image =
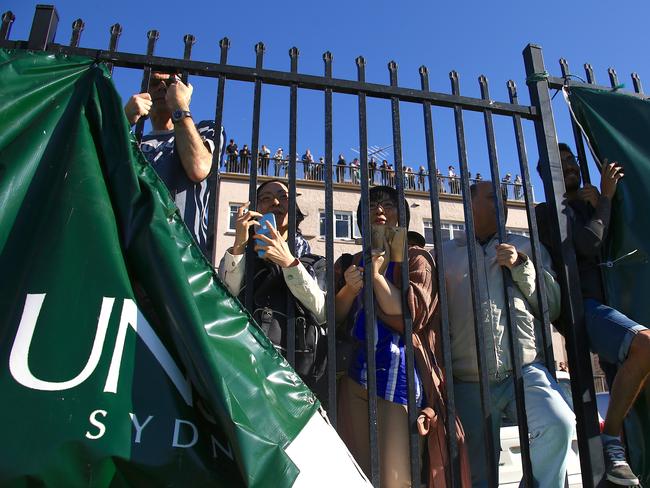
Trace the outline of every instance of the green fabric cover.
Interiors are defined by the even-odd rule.
[[[0,460],[0,486],[108,487],[119,486],[291,486],[299,471],[283,451],[317,410],[318,402],[237,301],[227,292],[191,237],[167,190],[137,148],[107,70],[90,59],[32,52],[0,50],[0,360],[0,383],[3,450]],[[106,323],[106,337],[98,333]]]
[[[619,183],[612,207],[612,216],[605,249],[605,261],[613,262],[611,267],[604,266],[604,279],[608,304],[638,322],[647,326],[650,322],[650,263],[648,259],[650,252],[650,214],[648,210],[650,199],[650,101],[622,93],[585,88],[571,87],[569,94],[569,100],[574,113],[599,160],[617,161],[624,166],[625,176]],[[646,385],[627,420],[625,428],[632,467],[643,485],[650,485],[650,385]],[[629,257],[622,257],[635,250]]]

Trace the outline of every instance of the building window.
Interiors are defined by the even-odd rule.
[[[334,239],[352,239],[358,236],[358,231],[353,213],[349,211],[334,211]],[[320,214],[320,236],[325,238],[325,212],[321,211]]]
[[[464,224],[460,224],[448,222],[441,222],[442,237],[443,241],[452,240],[463,234],[465,230]],[[432,224],[432,220],[424,219],[424,236],[427,245],[434,245],[434,237]]]
[[[242,204],[234,204],[232,202],[229,206],[229,222],[228,231],[232,231],[233,233],[236,229],[235,228],[235,224],[238,210],[241,205]]]

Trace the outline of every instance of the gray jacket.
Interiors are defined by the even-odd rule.
[[[470,285],[468,251],[465,235],[445,243],[443,247],[445,262],[445,276],[448,298],[452,356],[454,377],[464,381],[478,382],[478,371],[471,289]],[[505,306],[506,300],[501,266],[496,263],[496,247],[498,241],[496,236],[483,246],[477,243],[477,257],[481,313],[480,322],[484,328],[489,376],[492,381],[505,378],[512,371]],[[515,246],[524,261],[510,271],[515,284],[514,293],[517,338],[516,342],[523,365],[540,361],[540,349],[537,345],[536,337],[541,337],[541,323],[536,291],[536,273],[532,262],[528,257],[531,253],[531,243],[527,237],[509,234],[506,242]],[[556,318],[560,311],[560,288],[554,277],[548,252],[542,247],[542,259],[550,319]]]

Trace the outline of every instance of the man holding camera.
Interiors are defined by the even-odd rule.
[[[215,132],[214,121],[205,121],[195,124],[190,111],[190,102],[193,89],[191,85],[183,83],[178,75],[173,73],[152,72],[147,92],[132,95],[125,106],[125,113],[129,122],[133,125],[142,117],[151,117],[152,131],[143,137],[140,147],[146,158],[166,185],[175,201],[184,220],[205,255],[209,255],[213,238],[213,230],[208,228],[208,205],[210,193],[207,179],[212,170]]]

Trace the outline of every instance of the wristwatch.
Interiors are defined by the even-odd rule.
[[[176,123],[180,121],[184,118],[189,117],[191,118],[192,116],[190,111],[182,110],[175,110],[172,114],[172,123]]]

